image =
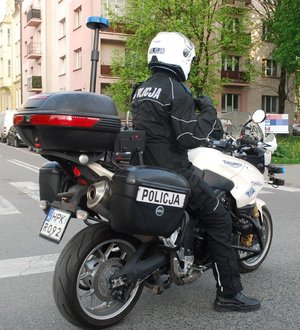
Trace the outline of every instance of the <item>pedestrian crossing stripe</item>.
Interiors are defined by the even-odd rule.
[[[11,203],[3,197],[0,194],[0,216],[3,215],[20,214],[22,213]]]
[[[23,193],[37,201],[40,201],[39,194],[39,185],[36,183],[28,181],[23,181],[25,182],[11,182],[10,184],[19,190],[23,192]],[[0,216],[7,215],[17,214],[21,214],[21,212],[9,201],[2,196],[0,194]]]
[[[39,192],[39,186],[37,183],[31,182],[11,182],[10,184],[12,185],[21,191],[37,201],[40,201]]]
[[[57,254],[51,254],[47,255],[43,255],[30,257],[18,258],[12,259],[0,260],[0,279],[5,278],[19,276],[29,275],[42,273],[47,272],[51,272],[53,271],[59,255]]]

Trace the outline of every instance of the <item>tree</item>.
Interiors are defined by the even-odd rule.
[[[278,86],[279,108],[279,113],[284,113],[285,109],[285,104],[290,92],[288,85],[289,77],[299,71],[300,67],[300,22],[299,18],[300,12],[300,0],[271,0],[267,1],[263,0],[257,0],[258,6],[252,5],[252,9],[259,14],[265,25],[268,35],[267,40],[274,43],[274,48],[272,52],[272,58],[281,65],[281,69],[280,78]],[[292,86],[293,91],[295,86]]]
[[[280,0],[276,8],[271,26],[274,36],[276,44],[273,54],[274,58],[280,63],[288,75],[290,74],[297,73],[297,75],[300,68],[300,0]],[[285,89],[285,80],[279,86],[279,93],[283,93]],[[279,106],[284,106],[283,99],[280,105],[280,98],[279,100]]]
[[[159,2],[155,0],[127,0],[123,15],[115,15],[113,21],[117,24],[123,26],[124,31],[133,31],[126,40],[125,55],[116,54],[112,64],[113,75],[119,77],[118,82],[110,86],[110,91],[120,110],[128,110],[132,85],[145,79],[149,74],[147,66],[147,49],[152,38],[160,31],[177,31],[182,33],[192,40],[196,48],[196,59],[192,66],[189,80],[190,88],[194,94],[199,95],[203,93],[213,95],[220,90],[222,82],[220,74],[222,55],[232,55],[241,56],[248,53],[251,46],[251,39],[247,31],[247,7],[243,5],[237,7],[227,6],[225,0],[165,0]]]
[[[279,62],[284,66],[288,73],[294,73],[300,69],[300,0],[281,0],[278,4],[274,13],[274,18],[271,27],[273,31],[275,37],[276,47],[273,53],[275,59]]]

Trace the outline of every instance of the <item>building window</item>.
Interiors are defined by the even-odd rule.
[[[60,75],[62,75],[66,74],[66,57],[65,55],[61,57],[60,58],[60,69],[59,67],[60,71]]]
[[[222,112],[228,112],[239,111],[239,105],[240,95],[238,94],[222,94]]]
[[[262,40],[267,42],[270,41],[272,36],[267,22],[263,22],[262,25]]]
[[[81,6],[79,7],[78,8],[74,10],[74,19],[75,29],[80,27],[82,24],[82,8]]]
[[[8,60],[7,63],[7,71],[8,77],[11,77],[11,60]]]
[[[61,19],[59,23],[60,27],[60,38],[62,38],[66,36],[66,20],[64,17],[62,20]]]
[[[276,113],[277,111],[277,96],[273,96],[263,95],[262,98],[262,109],[267,113]]]
[[[75,59],[75,70],[81,69],[82,67],[82,49],[80,48],[74,51]]]
[[[239,64],[240,58],[236,56],[223,56],[222,61],[222,70],[227,71],[239,71]]]
[[[263,59],[262,64],[262,75],[266,77],[277,77],[277,64],[274,60],[268,59]]]
[[[228,33],[228,31],[233,32],[239,32],[240,28],[240,22],[239,18],[233,17],[227,17],[224,23],[224,28]]]
[[[110,92],[109,94],[108,88],[109,88],[111,84],[107,83],[101,83],[100,86],[100,90],[101,94],[108,95],[108,96],[112,96]]]
[[[11,44],[11,30],[9,29],[7,29],[7,45],[10,46]]]
[[[20,76],[21,72],[20,71],[20,65],[16,65],[15,69],[15,73],[16,77]],[[20,60],[20,55],[16,55],[16,63],[21,63]]]
[[[105,18],[106,17],[110,18],[111,14],[111,12],[118,15],[118,16],[122,16],[124,11],[125,5],[125,1],[127,0],[103,0],[102,2],[101,0],[102,6],[102,14]]]

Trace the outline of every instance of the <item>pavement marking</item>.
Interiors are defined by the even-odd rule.
[[[6,199],[0,195],[0,216],[4,215],[17,214],[21,214],[21,212],[12,204]]]
[[[264,194],[271,194],[276,193],[272,191],[262,190],[259,192],[259,195]]]
[[[30,170],[36,173],[39,173],[39,167],[26,163],[16,159],[10,159],[12,160],[7,160],[7,161],[12,163],[14,164]]]
[[[0,260],[0,278],[4,278],[20,276],[50,272],[54,270],[55,265],[58,258],[59,254],[50,254],[48,255],[44,255],[29,257],[10,259]]]
[[[24,181],[26,182],[11,182],[10,184],[12,185],[32,198],[38,201],[38,202],[40,201],[39,190],[39,184],[33,182],[27,181],[29,182]]]
[[[276,192],[276,190],[284,191],[289,192],[300,192],[300,188],[289,186],[280,186],[276,188],[271,186],[272,185],[264,185],[263,189],[267,189],[269,191]]]

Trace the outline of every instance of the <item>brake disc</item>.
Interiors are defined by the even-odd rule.
[[[120,271],[120,270],[123,266],[118,258],[112,258],[100,264],[94,279],[94,288],[96,296],[103,301],[108,301],[112,299],[112,297],[111,292],[112,294],[111,285],[109,279],[118,272]]]

